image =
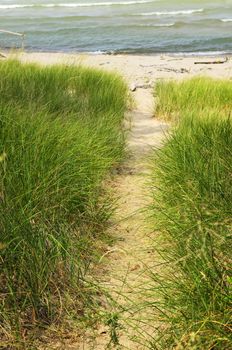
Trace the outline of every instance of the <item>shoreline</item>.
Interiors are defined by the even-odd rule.
[[[39,50],[27,48],[25,48],[23,52],[28,54],[35,53],[57,54],[74,55],[79,55],[102,56],[117,56],[121,55],[126,56],[150,56],[154,57],[167,55],[165,56],[181,57],[185,58],[186,57],[218,57],[225,56],[232,57],[232,51],[201,51],[169,51],[171,52],[166,51],[162,51],[152,52],[146,51],[142,52],[138,50],[139,51],[115,50],[103,51],[99,50],[95,51],[83,51],[61,50],[47,50],[43,49]],[[20,48],[6,48],[2,47],[4,48],[0,48],[2,53],[9,54],[12,52],[20,52],[23,50]]]

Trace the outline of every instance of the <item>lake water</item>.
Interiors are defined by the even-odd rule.
[[[113,52],[144,53],[177,52],[232,52],[232,0],[196,0],[192,1],[168,0],[0,0],[0,29],[26,33],[26,46],[27,50],[56,51]],[[0,33],[0,47],[12,47],[20,45],[20,38]]]

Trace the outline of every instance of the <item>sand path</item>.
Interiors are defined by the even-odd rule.
[[[132,126],[128,141],[129,157],[120,174],[116,175],[114,185],[116,193],[119,197],[118,208],[115,215],[111,232],[116,239],[116,244],[110,248],[102,262],[105,275],[100,277],[99,283],[111,294],[116,302],[106,304],[103,312],[107,318],[119,317],[118,323],[122,329],[117,329],[119,337],[119,345],[114,345],[110,340],[110,330],[108,326],[99,325],[93,335],[87,332],[83,339],[82,345],[77,348],[87,350],[91,349],[102,350],[107,348],[120,349],[146,349],[147,343],[155,330],[147,322],[150,312],[142,307],[149,298],[149,292],[146,292],[150,284],[149,270],[156,262],[152,251],[151,230],[146,224],[144,219],[145,215],[144,210],[150,199],[145,185],[149,171],[148,158],[151,151],[154,147],[159,147],[164,136],[164,132],[167,128],[167,124],[153,119],[153,101],[152,90],[139,89],[134,93],[136,108],[130,114]],[[137,343],[142,339],[142,344]]]

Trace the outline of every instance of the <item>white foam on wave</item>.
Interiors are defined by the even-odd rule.
[[[232,18],[227,18],[229,19],[221,19],[222,22],[232,22]]]
[[[157,24],[142,24],[138,26],[142,27],[170,27],[175,26],[176,23],[174,21],[173,23],[169,23]]]
[[[127,5],[131,5],[142,4],[151,3],[155,1],[153,0],[132,0],[130,1],[109,2],[84,3],[60,3],[56,4],[52,3],[44,4],[18,4],[0,5],[0,9],[14,9],[21,8],[42,7],[49,8],[56,7],[68,7],[72,8],[81,7],[85,7],[104,6],[108,6]]]
[[[186,52],[170,52],[169,54],[172,56],[177,57],[181,56],[182,57],[201,57],[199,56],[206,57],[215,57],[225,55],[231,55],[232,53],[231,51],[218,51],[214,50],[216,51],[204,51]]]
[[[189,10],[170,11],[160,11],[154,12],[142,13],[139,15],[146,16],[155,16],[153,15],[160,16],[164,16],[166,15],[171,16],[182,15],[186,15],[190,14],[203,12],[204,10],[202,7],[201,9]]]
[[[15,4],[11,4],[7,5],[0,5],[0,9],[9,9],[20,8],[27,7],[31,7],[34,5],[26,5],[20,4],[22,5],[18,4],[17,5]]]

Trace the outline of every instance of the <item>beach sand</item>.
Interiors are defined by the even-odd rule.
[[[226,60],[226,56],[198,56],[200,57],[195,56],[163,55],[101,55],[79,54],[51,53],[28,53],[16,54],[23,62],[36,62],[42,64],[53,64],[57,63],[74,64],[82,64],[86,66],[105,69],[103,70],[116,71],[123,75],[130,84],[136,84],[140,86],[151,85],[158,79],[171,79],[191,77],[197,75],[204,75],[221,78],[232,78],[232,57],[228,56],[226,62],[221,64],[195,64],[195,62],[203,62],[222,61]]]

